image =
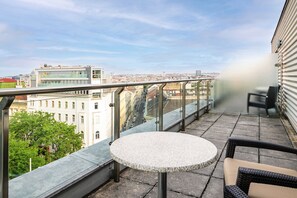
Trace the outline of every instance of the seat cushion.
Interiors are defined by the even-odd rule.
[[[235,185],[236,183],[237,176],[238,170],[239,167],[243,167],[264,170],[278,173],[295,176],[297,177],[297,171],[289,169],[273,166],[246,161],[230,158],[226,158],[224,161],[224,169],[225,185]],[[254,198],[280,198],[278,197],[285,198],[283,197],[290,198],[297,198],[297,189],[278,186],[272,185],[252,183],[249,190],[249,197]]]

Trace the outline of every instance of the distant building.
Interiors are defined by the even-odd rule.
[[[13,79],[9,78],[0,78],[0,88],[16,88],[17,81]]]
[[[21,111],[27,111],[27,96],[25,95],[23,96],[16,96],[13,102],[10,107],[9,112],[9,116],[13,116],[14,114],[15,113]]]
[[[201,70],[196,70],[196,76],[201,76],[202,72],[201,74]]]
[[[81,91],[47,94],[32,95],[28,97],[28,111],[37,111],[39,110],[51,113],[53,114],[56,120],[70,124],[76,125],[76,132],[83,134],[84,145],[87,146],[91,145],[110,136],[111,134],[111,109],[109,105],[111,101],[111,94],[103,92],[102,90],[81,90]],[[101,68],[90,66],[52,66],[44,65],[44,66],[34,70],[34,72],[31,76],[31,87],[53,87],[77,85],[84,85],[89,84],[98,85],[102,84],[103,78],[103,72]]]

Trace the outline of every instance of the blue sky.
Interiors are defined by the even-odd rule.
[[[15,75],[22,73],[29,73],[34,69],[44,64],[57,65],[94,65],[103,67],[105,71],[117,74],[122,73],[132,73],[193,72],[198,69],[207,72],[220,72],[229,64],[242,58],[252,58],[270,53],[270,42],[273,34],[285,0],[148,0],[21,0],[0,0],[0,76]]]

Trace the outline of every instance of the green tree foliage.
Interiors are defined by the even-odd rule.
[[[29,161],[31,157],[32,170],[33,169],[35,169],[46,164],[44,157],[38,155],[38,148],[33,147],[28,145],[30,144],[26,141],[14,139],[16,138],[12,135],[10,135],[9,144],[9,156],[10,154],[9,161],[9,170],[10,178],[12,178],[30,171],[30,163]]]
[[[75,134],[75,125],[69,125],[63,122],[56,121],[50,113],[42,112],[30,112],[32,113],[21,111],[23,112],[17,112],[10,120],[10,168],[10,173],[16,175],[28,171],[29,158],[32,158],[32,169],[43,165],[67,155],[80,149],[82,145],[82,141],[81,134]]]

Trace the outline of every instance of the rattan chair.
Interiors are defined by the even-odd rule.
[[[273,108],[275,108],[276,99],[277,97],[278,87],[272,86],[271,85],[268,89],[267,93],[266,95],[255,93],[248,93],[247,102],[247,111],[249,114],[249,107],[265,108],[265,110],[268,117],[269,115],[268,109]],[[254,98],[253,100],[251,96],[255,97]]]
[[[226,153],[226,157],[224,161],[224,198],[246,198],[250,197],[261,198],[297,198],[297,171],[289,169],[274,166],[235,159],[234,156],[235,150],[238,146],[259,148],[285,152],[290,153],[297,154],[297,149],[271,143],[237,138],[229,138]],[[296,169],[297,167],[297,161],[296,163]]]

